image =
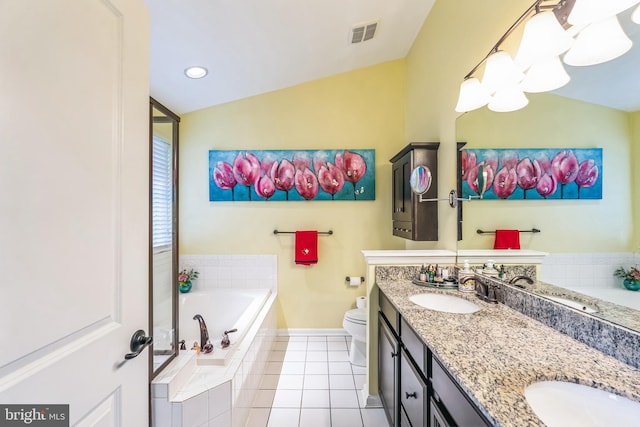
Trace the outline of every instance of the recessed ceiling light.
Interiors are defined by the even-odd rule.
[[[199,66],[194,66],[186,68],[184,72],[186,76],[192,79],[199,79],[204,77],[208,74],[208,70],[206,68]]]

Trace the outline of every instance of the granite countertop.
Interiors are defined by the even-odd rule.
[[[543,422],[533,413],[524,396],[524,388],[529,384],[540,381],[551,380],[574,382],[603,389],[640,402],[640,371],[571,338],[502,304],[491,304],[483,302],[473,294],[463,293],[456,290],[445,291],[420,287],[405,279],[383,279],[375,282],[441,362],[445,365],[461,387],[490,421],[499,426],[544,426]],[[481,307],[480,311],[470,314],[457,314],[433,311],[421,307],[409,301],[408,297],[417,293],[446,293],[470,300]]]

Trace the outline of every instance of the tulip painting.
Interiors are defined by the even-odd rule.
[[[209,201],[273,201],[375,200],[375,151],[371,149],[346,149],[342,150],[209,150]]]
[[[488,172],[482,199],[495,199],[512,200],[525,199],[529,200],[554,199],[602,199],[602,148],[527,149],[511,149],[462,149],[462,170],[460,171],[462,183],[462,198],[479,198],[479,193],[477,175],[479,166],[484,166],[484,170]]]

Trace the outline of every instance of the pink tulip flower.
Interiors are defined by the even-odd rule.
[[[478,177],[480,167],[483,166],[484,172],[486,172],[486,178],[483,189],[482,193],[486,192],[491,186],[493,182],[494,178],[494,170],[491,166],[481,162],[467,172],[467,182],[471,190],[480,195]]]
[[[598,178],[599,174],[598,166],[596,164],[594,160],[590,159],[584,161],[580,163],[578,173],[576,177],[575,181],[578,186],[578,198],[580,198],[580,189],[584,187],[585,188],[592,187],[596,182]]]
[[[233,172],[233,168],[230,164],[226,162],[218,161],[214,170],[212,174],[214,182],[219,188],[226,190],[231,190],[232,200],[234,199],[234,189],[236,182]]]
[[[298,170],[303,171],[308,168],[310,167],[310,161],[309,154],[306,152],[296,152],[293,157],[293,165],[295,166],[295,170],[298,171]]]
[[[249,200],[251,200],[251,190],[250,186],[255,184],[258,180],[260,176],[260,163],[256,156],[249,152],[246,152],[246,157],[243,156],[241,151],[234,160],[233,173],[237,182],[248,187]]]
[[[338,152],[335,157],[336,166],[343,171],[345,180],[352,183],[354,190],[354,200],[357,200],[356,183],[365,175],[367,168],[366,162],[362,156],[345,149],[343,158]]]
[[[255,187],[257,194],[266,199],[269,200],[270,196],[271,198],[275,192],[275,185],[271,178],[267,174],[258,180]]]
[[[527,190],[535,188],[542,174],[538,161],[531,162],[531,158],[525,158],[520,161],[516,167],[517,180],[518,184],[523,190],[523,198],[526,199],[526,194]]]
[[[289,160],[283,159],[278,163],[274,163],[269,173],[269,175],[274,183],[276,189],[283,191],[285,191],[287,201],[289,198],[289,191],[293,188],[294,184],[295,167]]]
[[[462,180],[467,180],[469,171],[473,169],[477,165],[477,160],[476,153],[474,152],[469,153],[468,150],[461,150],[462,170]]]
[[[538,193],[546,199],[548,197],[554,194],[557,189],[557,183],[555,179],[552,175],[544,174],[540,179],[536,187]]]
[[[561,199],[564,196],[563,191],[566,184],[574,181],[578,173],[578,160],[572,151],[565,152],[564,150],[557,153],[553,158],[551,162],[551,168],[552,174],[557,183],[561,184]]]
[[[309,200],[313,199],[317,195],[318,191],[318,181],[316,177],[310,169],[306,168],[305,167],[304,171],[298,169],[295,174],[295,187],[298,192],[304,199]]]
[[[327,193],[331,195],[332,200],[334,199],[334,195],[342,189],[344,185],[344,174],[341,170],[331,163],[328,163],[319,167],[318,174],[318,180],[321,188]]]
[[[515,168],[511,167],[504,167],[496,173],[493,183],[493,191],[499,198],[504,199],[508,198],[515,191],[518,179],[517,174]]]

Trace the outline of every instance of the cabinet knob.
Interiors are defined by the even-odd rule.
[[[406,392],[405,391],[406,397],[406,399],[412,398],[417,399],[417,392],[410,393]]]

